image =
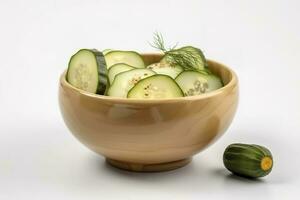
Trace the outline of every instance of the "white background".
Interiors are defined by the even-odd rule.
[[[56,199],[187,199],[298,199],[300,194],[300,158],[299,137],[300,107],[300,4],[298,0],[290,1],[267,0],[231,1],[191,1],[187,0],[157,1],[126,0],[120,1],[107,0],[41,1],[36,0],[18,1],[0,0],[0,173],[0,200],[23,199]],[[182,45],[191,44],[203,49],[207,57],[225,63],[237,72],[240,83],[240,102],[238,111],[232,125],[222,138],[206,150],[196,156],[190,165],[174,171],[153,174],[131,173],[112,168],[104,163],[104,159],[85,148],[70,133],[64,124],[59,111],[57,99],[58,81],[60,74],[66,68],[69,57],[80,48],[97,48],[134,49],[140,51],[153,51],[147,42],[152,40],[152,35],[155,30],[162,32],[170,45],[178,42]],[[256,143],[270,148],[274,156],[275,164],[272,173],[263,179],[252,181],[233,176],[223,168],[222,154],[226,146],[233,142]]]

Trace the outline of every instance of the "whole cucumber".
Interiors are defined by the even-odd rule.
[[[223,161],[226,168],[233,173],[237,175],[246,177],[255,178],[262,177],[267,175],[271,172],[273,165],[273,158],[271,153],[268,149],[264,147],[259,145],[249,144],[245,144],[235,143],[237,144],[232,144],[228,146],[225,150],[223,157]]]

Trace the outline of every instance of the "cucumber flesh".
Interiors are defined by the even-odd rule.
[[[170,76],[157,74],[159,75],[154,75],[144,79],[140,81],[129,91],[127,96],[128,98],[143,99],[160,99],[171,98],[180,97],[184,96],[182,91],[178,85]]]
[[[114,80],[116,75],[120,73],[134,69],[135,69],[135,68],[131,66],[124,63],[119,63],[117,64],[116,64],[110,67],[108,71],[108,75],[109,83],[112,84]]]
[[[206,91],[207,92],[213,91],[218,89],[224,86],[224,85],[221,79],[218,77],[212,74],[210,74],[206,76],[208,83],[208,87]]]
[[[185,96],[192,96],[201,94],[216,90],[224,86],[221,80],[221,79],[216,76],[211,74],[209,75],[202,73],[194,71],[185,71],[183,72],[177,76],[175,80],[181,88],[184,93]]]
[[[158,74],[168,75],[169,76],[174,79],[175,77],[183,71],[183,68],[178,65],[171,65],[167,63],[166,63],[158,62],[160,63],[155,63],[148,66],[147,65],[147,69],[150,69],[154,71]]]
[[[182,90],[184,94],[184,96],[190,96],[199,95],[205,93],[208,87],[208,82],[206,78],[206,75],[203,74],[195,71],[184,71],[176,77],[175,81],[176,81]]]
[[[116,76],[111,86],[108,90],[107,95],[109,96],[122,97],[126,98],[128,91],[139,81],[150,76],[155,75],[155,72],[151,70],[147,69],[131,69],[133,70],[123,72],[117,75]]]
[[[68,82],[75,87],[92,93],[104,94],[108,83],[107,76],[107,70],[105,60],[103,54],[95,49],[81,49],[75,54],[71,57],[69,63],[66,77]]]
[[[138,68],[144,68],[145,66],[144,62],[142,58],[137,52],[131,51],[110,51],[105,55],[105,59],[107,64],[107,67],[108,69],[115,64],[120,63],[124,63],[132,66]]]

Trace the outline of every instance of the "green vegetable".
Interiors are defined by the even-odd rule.
[[[211,74],[207,75],[206,75],[208,82],[208,89],[205,91],[208,92],[213,91],[218,89],[224,86],[223,82],[222,81],[218,76]]]
[[[81,49],[75,54],[71,57],[69,62],[68,69],[66,77],[68,82],[75,87],[93,93],[104,94],[107,86],[108,86],[107,69],[105,60],[103,54],[99,51],[95,49]]]
[[[144,99],[161,99],[172,98],[181,97],[183,96],[183,92],[177,84],[171,77],[167,75],[157,74],[158,75],[153,75],[144,79],[139,81],[128,93],[127,98]]]
[[[131,66],[124,63],[120,63],[116,64],[110,67],[108,71],[108,78],[111,86],[113,82],[116,75],[120,74],[120,73],[134,69],[135,69],[135,68]]]
[[[182,90],[184,94],[184,96],[190,96],[199,95],[205,93],[207,89],[208,91],[209,86],[208,84],[207,75],[194,71],[184,71],[178,75],[175,79],[175,80]]]
[[[128,91],[133,87],[141,80],[148,77],[156,74],[155,72],[149,69],[148,69],[142,68],[144,69],[134,69],[120,73],[116,75],[112,84],[108,90],[107,93],[108,96],[122,97],[126,98]]]
[[[154,63],[146,67],[148,69],[150,69],[154,71],[158,74],[168,75],[169,76],[174,79],[183,71],[183,68],[178,65],[170,65],[166,63],[158,62],[160,63]]]
[[[261,177],[265,176],[271,172],[273,165],[273,158],[271,152],[266,148],[262,146],[256,145],[242,144],[236,143],[238,144],[232,144],[227,147],[224,153],[223,157],[223,161],[226,168],[233,173],[237,175],[246,177],[255,178]]]
[[[223,87],[222,80],[217,77],[211,74],[202,73],[195,71],[188,70],[181,72],[175,79],[175,80],[180,87],[184,93],[185,96],[193,96],[198,95],[216,90],[222,87]]]
[[[144,68],[145,66],[143,59],[140,54],[134,51],[126,51],[116,50],[112,50],[105,54],[105,58],[107,65],[108,70],[111,66],[112,66],[119,63],[124,63],[128,65],[132,66],[136,68]]]

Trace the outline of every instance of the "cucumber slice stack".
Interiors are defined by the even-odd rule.
[[[141,80],[150,76],[154,75],[155,73],[154,71],[147,69],[132,69],[132,70],[118,74],[112,84],[107,93],[108,96],[122,97],[126,97],[129,90],[133,87]]]
[[[170,76],[164,75],[155,75],[144,79],[140,81],[129,91],[127,96],[128,98],[145,99],[162,99],[167,98],[182,97],[183,95],[182,91],[178,85],[176,83]]]
[[[131,66],[124,63],[120,63],[113,65],[108,71],[108,75],[109,83],[112,84],[115,78],[115,76],[119,74],[120,73],[134,69],[135,69],[135,68]]]
[[[70,60],[66,78],[69,83],[78,88],[93,93],[116,97],[142,99],[160,99],[199,95],[216,90],[223,87],[222,80],[208,69],[206,60],[201,50],[191,46],[186,46],[181,48],[171,50],[165,54],[159,62],[146,66],[141,55],[134,51],[127,51],[106,49],[101,52],[94,49],[82,49],[72,56]]]

